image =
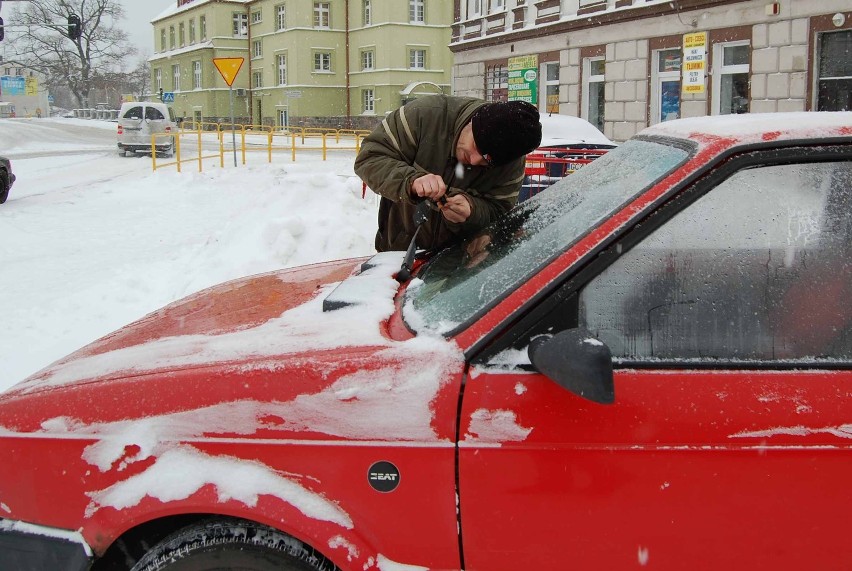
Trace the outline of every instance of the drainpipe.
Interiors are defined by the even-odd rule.
[[[345,56],[346,60],[345,77],[346,111],[346,128],[351,130],[351,122],[350,71],[350,23],[349,0],[345,0]]]
[[[252,89],[252,56],[253,54],[251,37],[251,7],[254,2],[249,2],[246,6],[247,23],[248,61],[248,89],[246,90],[248,103],[248,124],[250,125],[254,123],[253,114],[253,101],[254,95]],[[260,120],[262,123],[262,116]]]

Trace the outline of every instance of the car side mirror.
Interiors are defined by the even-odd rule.
[[[530,360],[534,368],[564,388],[581,397],[600,404],[610,404],[614,402],[613,369],[611,351],[607,345],[592,335],[588,330],[576,328],[563,331],[553,335],[540,335],[531,340],[528,350]]]

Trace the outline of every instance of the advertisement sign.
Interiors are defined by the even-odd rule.
[[[508,59],[508,101],[518,100],[525,101],[537,106],[538,84],[538,55],[529,55],[525,56],[513,57]]]
[[[684,35],[683,42],[682,85],[682,91],[686,94],[697,94],[704,93],[705,89],[705,76],[707,57],[706,47],[707,47],[707,32],[697,32]]]
[[[38,79],[35,77],[27,77],[25,81],[25,95],[34,96],[38,95]]]
[[[25,78],[21,76],[0,76],[0,90],[4,96],[14,96],[19,95],[21,96],[25,94],[26,86]]]

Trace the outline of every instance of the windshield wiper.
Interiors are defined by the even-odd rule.
[[[416,250],[416,238],[423,224],[428,219],[430,210],[429,201],[425,199],[417,203],[413,216],[413,221],[416,227],[415,231],[407,250],[400,269],[396,276],[396,280],[400,283],[404,283],[410,279],[412,267]]]

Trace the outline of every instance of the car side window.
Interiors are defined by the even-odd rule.
[[[685,360],[774,361],[793,360],[852,360],[852,207],[852,160],[761,166],[738,171],[647,236],[584,287],[579,296],[579,322],[608,344],[616,361]]]
[[[145,112],[145,118],[149,120],[164,120],[165,117],[161,111],[156,108],[152,107],[146,107]]]
[[[123,117],[129,119],[143,119],[142,110],[142,106],[134,106],[129,108],[128,108]]]

